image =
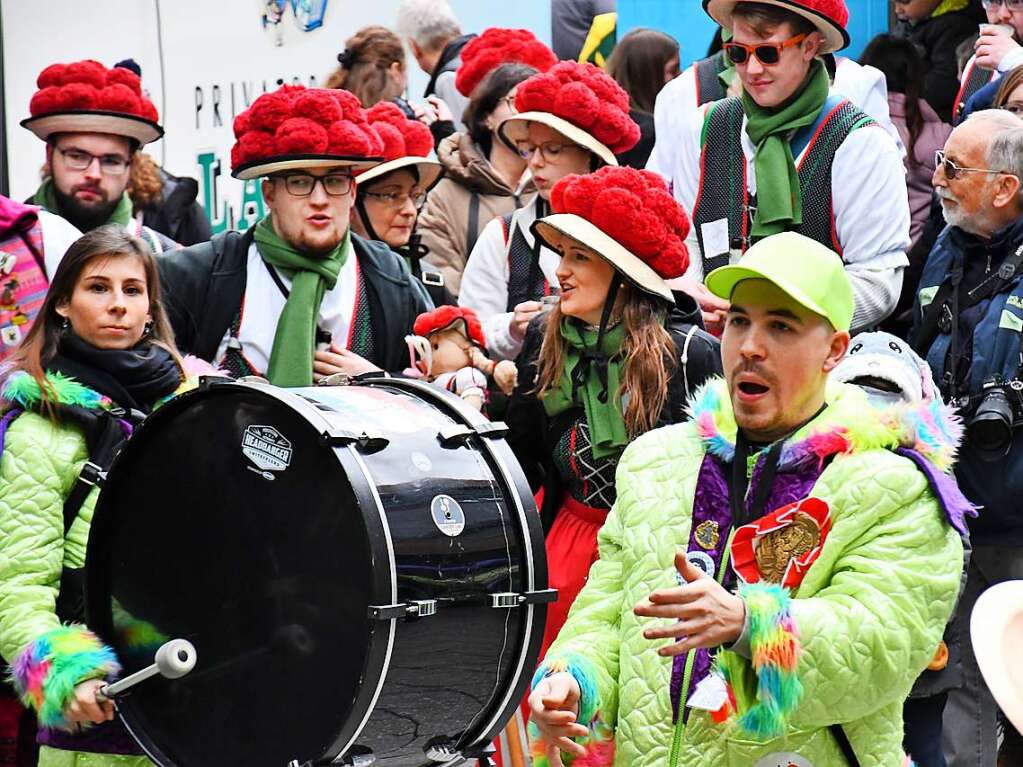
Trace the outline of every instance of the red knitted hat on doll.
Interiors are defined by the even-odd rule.
[[[159,139],[163,134],[156,107],[143,93],[139,76],[127,69],[119,67],[108,69],[98,61],[85,60],[67,64],[53,64],[45,68],[37,78],[38,91],[32,96],[29,107],[30,117],[20,123],[44,141],[54,134],[68,132],[101,133],[123,136],[143,145]]]
[[[850,45],[850,38],[847,30],[849,19],[849,13],[845,0],[757,0],[758,3],[776,6],[803,17],[811,22],[825,38],[825,42],[821,49],[820,53],[829,53],[841,50]],[[732,13],[741,0],[703,0],[703,8],[719,25],[728,30],[732,30]]]
[[[460,52],[461,64],[457,71],[455,84],[457,89],[463,96],[468,97],[482,80],[498,66],[508,63],[519,63],[530,66],[542,73],[550,69],[557,61],[556,55],[529,30],[521,29],[489,28],[468,43]]]
[[[500,136],[511,148],[527,137],[529,122],[539,122],[557,131],[571,141],[595,153],[608,165],[618,165],[615,155],[631,150],[640,140],[640,128],[630,116],[630,102],[628,94],[606,72],[591,64],[561,61],[548,71],[529,78],[518,86],[516,100],[518,114],[503,121],[497,130]]]
[[[460,323],[469,340],[481,348],[486,348],[485,335],[477,315],[471,308],[446,305],[426,313],[420,314],[414,322],[413,331],[416,336],[428,337],[430,334],[449,329]]]
[[[231,152],[232,175],[243,180],[254,179],[282,170],[347,166],[357,169],[370,167],[381,162],[385,144],[370,125],[357,97],[345,90],[308,88],[298,85],[284,85],[276,91],[259,96],[248,109],[237,116],[233,125],[236,142]]]
[[[609,262],[624,277],[642,290],[672,301],[672,294],[665,280],[683,275],[689,266],[688,250],[685,242],[690,230],[690,221],[684,209],[671,195],[662,177],[650,171],[621,167],[604,167],[591,174],[566,176],[552,188],[550,203],[554,213],[535,222],[533,230],[547,245],[558,238],[557,233],[570,237],[592,249]]]
[[[433,137],[429,128],[419,121],[409,119],[397,104],[387,101],[378,103],[365,112],[371,126],[383,142],[383,153],[384,162],[358,174],[359,181],[363,184],[404,168],[414,169],[418,176],[418,185],[425,190],[432,188],[439,180],[444,170],[438,161],[426,158],[433,149]]]

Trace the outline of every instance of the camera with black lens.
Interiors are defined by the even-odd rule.
[[[977,403],[967,424],[967,437],[970,444],[987,460],[995,460],[1006,455],[1011,445],[1013,429],[1023,421],[1023,381],[1016,379],[1006,381],[999,376],[992,376],[984,380],[981,392],[973,399]]]

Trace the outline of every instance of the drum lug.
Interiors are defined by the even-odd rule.
[[[490,595],[490,607],[497,609],[504,609],[517,607],[522,605],[545,604],[556,601],[558,593],[556,589],[545,589],[545,590],[521,593],[503,592]]]
[[[438,436],[441,446],[447,448],[462,446],[466,446],[470,438],[476,435],[476,431],[468,426],[461,424],[450,424],[440,429]]]
[[[438,436],[442,447],[450,447],[465,446],[471,437],[478,436],[493,439],[505,438],[509,430],[508,426],[502,422],[491,422],[487,421],[471,426],[460,424],[449,424],[441,429]]]
[[[507,424],[501,421],[493,422],[489,421],[475,425],[475,431],[481,436],[493,439],[498,439],[506,437],[509,431]]]
[[[324,431],[321,436],[323,443],[329,447],[343,447],[354,444],[361,453],[375,453],[387,447],[390,442],[387,438],[378,434],[365,432],[358,434],[345,430],[336,429]]]
[[[435,615],[437,611],[437,600],[413,600],[407,603],[377,606],[370,606],[367,611],[370,619],[385,621],[400,619],[411,620]]]

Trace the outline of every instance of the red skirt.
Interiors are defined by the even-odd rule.
[[[544,637],[540,657],[544,657],[566,621],[569,611],[577,596],[585,584],[591,567],[598,558],[597,536],[607,517],[609,510],[590,507],[566,495],[558,511],[553,525],[546,539],[549,587],[558,590],[558,600],[548,606]]]

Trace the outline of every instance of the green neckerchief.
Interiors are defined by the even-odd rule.
[[[802,89],[780,108],[768,109],[759,106],[747,92],[742,95],[744,110],[748,119],[746,132],[756,148],[754,159],[757,187],[757,206],[751,234],[755,240],[789,230],[802,224],[802,205],[800,185],[790,145],[791,134],[796,130],[813,125],[822,110],[829,93],[829,79],[823,62],[817,58],[812,64],[807,80]]]
[[[932,13],[930,18],[936,18],[948,13],[960,11],[965,9],[970,5],[970,0],[943,0]]]
[[[275,385],[283,387],[311,386],[316,332],[320,307],[325,293],[334,287],[340,272],[351,251],[350,232],[333,251],[322,257],[307,257],[281,239],[273,228],[271,216],[267,215],[256,225],[254,237],[260,257],[268,264],[289,273],[292,281],[291,290],[277,324],[266,377]]]
[[[52,178],[47,178],[38,189],[32,199],[32,203],[42,207],[50,212],[60,215],[57,199],[53,185]],[[133,214],[133,205],[130,196],[125,191],[106,224],[116,223],[126,227],[131,223]]]
[[[596,347],[598,331],[568,317],[562,319],[560,332],[567,345],[562,376],[557,385],[543,395],[542,399],[546,414],[553,416],[581,404],[589,427],[594,458],[600,459],[612,456],[624,449],[629,441],[619,394],[622,362],[618,355],[624,336],[624,327],[621,323],[605,332],[597,359],[589,355],[585,360],[585,367],[579,371],[583,379],[576,384],[574,375],[577,367],[584,361],[584,352],[593,353]],[[606,359],[606,388],[599,369]]]

